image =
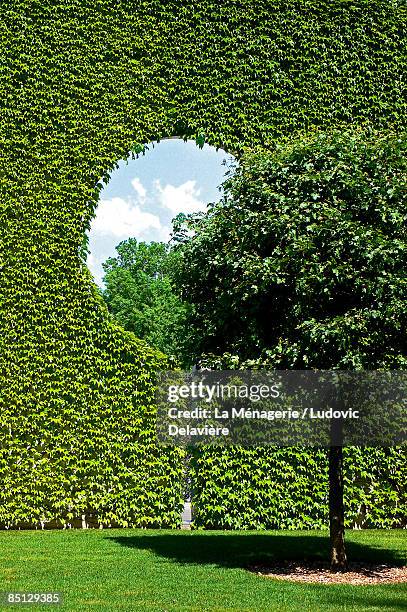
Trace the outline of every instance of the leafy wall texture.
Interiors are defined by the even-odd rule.
[[[402,79],[406,66],[406,8],[403,0],[206,1],[36,0],[3,0],[0,9],[1,64],[0,167],[0,443],[0,521],[3,526],[59,519],[64,524],[85,513],[96,515],[103,524],[176,526],[182,499],[182,452],[156,446],[154,432],[154,372],[165,364],[164,358],[111,322],[79,255],[83,234],[93,215],[102,183],[120,160],[139,150],[143,143],[168,136],[192,137],[238,154],[252,145],[268,147],[275,141],[334,126],[366,123],[382,129],[406,125],[407,115]]]

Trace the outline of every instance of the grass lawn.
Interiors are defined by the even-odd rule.
[[[159,530],[79,530],[75,531],[2,531],[0,535],[2,591],[51,592],[60,591],[65,601],[62,606],[2,606],[1,610],[21,609],[38,610],[65,610],[72,612],[85,610],[162,611],[204,612],[209,611],[269,612],[368,611],[393,612],[407,610],[407,585],[362,586],[303,584],[283,582],[251,574],[243,568],[254,561],[276,559],[326,558],[328,551],[328,532],[311,531],[307,532],[276,531],[270,532],[194,532]],[[347,531],[348,556],[354,560],[392,562],[401,565],[406,563],[407,531],[399,530],[386,531],[371,530],[367,531]]]

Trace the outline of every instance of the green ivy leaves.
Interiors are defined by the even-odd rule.
[[[45,0],[36,3],[2,2],[0,9],[0,97],[3,105],[0,120],[0,384],[0,524],[11,525],[52,520],[73,521],[85,513],[106,524],[177,525],[182,501],[182,453],[156,445],[154,422],[154,372],[163,365],[162,356],[109,321],[107,310],[80,258],[84,255],[83,233],[97,205],[101,182],[123,157],[143,154],[145,143],[167,136],[193,138],[200,147],[206,142],[235,154],[257,144],[273,150],[277,139],[343,124],[368,124],[384,128],[406,125],[407,107],[402,85],[406,66],[404,2],[350,2],[309,0],[303,3],[274,0],[252,3],[207,1],[126,3],[107,0]],[[254,484],[247,510],[245,493],[227,524],[239,524],[238,512],[246,512],[248,525],[260,499]],[[237,453],[234,464],[222,457],[224,471],[233,465],[246,487],[251,463]],[[208,492],[215,489],[214,475],[203,470]],[[273,484],[259,508],[282,491]],[[267,479],[267,465],[257,464],[259,479]],[[259,285],[249,278],[248,295]],[[287,501],[280,516],[291,516]],[[391,197],[399,197],[390,183]],[[213,503],[202,496],[202,506]],[[225,507],[216,501],[218,514]]]

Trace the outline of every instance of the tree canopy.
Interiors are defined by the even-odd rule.
[[[405,307],[407,255],[407,182],[406,139],[396,135],[388,136],[362,132],[312,136],[298,143],[279,146],[270,152],[255,150],[247,153],[224,184],[224,198],[210,207],[208,213],[191,216],[176,229],[179,245],[178,286],[182,288],[182,296],[192,304],[195,343],[191,350],[196,358],[206,354],[226,368],[246,361],[249,366],[261,363],[273,368],[404,368],[407,364],[405,331],[407,324]],[[187,225],[193,235],[184,233]]]
[[[185,324],[188,307],[175,293],[173,285],[174,271],[180,254],[164,243],[154,242],[149,243],[139,242],[134,238],[130,238],[116,246],[117,256],[108,259],[103,265],[105,272],[104,280],[105,286],[102,294],[112,315],[126,330],[134,332],[136,336],[148,342],[151,346],[160,350],[181,363],[186,332]]]

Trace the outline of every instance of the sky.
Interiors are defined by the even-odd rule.
[[[172,227],[171,221],[179,212],[188,213],[205,210],[208,203],[218,201],[221,194],[219,187],[223,180],[227,167],[223,164],[224,160],[231,161],[231,156],[206,144],[201,150],[194,141],[185,141],[178,139],[168,139],[160,142],[148,145],[148,149],[144,155],[135,160],[121,161],[118,169],[112,172],[110,180],[100,193],[100,200],[89,233],[89,252],[87,264],[97,284],[103,287],[103,273],[102,262],[116,254],[115,247],[122,241],[132,237],[142,241],[168,241]]]

